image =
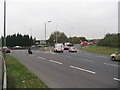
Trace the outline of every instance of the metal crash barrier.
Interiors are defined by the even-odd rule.
[[[6,69],[6,65],[4,57],[5,59],[5,54],[2,58],[2,70],[3,68],[2,72],[3,70],[2,80],[3,78],[2,83],[2,90],[7,90],[7,78]]]

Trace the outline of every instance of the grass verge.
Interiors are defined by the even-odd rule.
[[[120,50],[120,49],[116,48],[107,47],[101,46],[91,45],[87,47],[81,47],[80,49],[89,51],[94,52],[102,53],[107,54],[111,54],[119,50]]]
[[[7,70],[7,82],[8,88],[44,88],[48,89],[48,87],[49,86],[45,85],[45,83],[40,80],[36,75],[29,70],[15,58],[13,56],[7,55],[6,56],[6,60],[5,58]]]

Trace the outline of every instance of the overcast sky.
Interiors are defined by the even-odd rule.
[[[44,31],[45,29],[45,22],[49,21],[49,20],[53,22],[47,23],[47,38],[49,38],[50,34],[55,31],[57,30],[58,31],[64,32],[68,37],[71,36],[83,36],[87,38],[87,39],[98,38],[103,38],[106,33],[117,33],[118,31],[118,1],[120,0],[7,0],[7,35],[16,33],[27,34],[32,35],[32,36],[37,38],[38,39],[45,39]],[[0,36],[3,35],[3,4],[4,0],[0,0]]]

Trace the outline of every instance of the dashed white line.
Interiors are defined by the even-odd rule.
[[[26,53],[21,53],[24,54]]]
[[[103,63],[106,65],[110,66],[119,67],[119,66],[115,64]]]
[[[84,61],[94,62],[96,62],[92,60],[82,59]]]
[[[46,58],[41,57],[37,57],[37,58],[44,59],[45,61]]]
[[[104,56],[100,56],[94,55],[97,57],[102,58],[107,58]]]
[[[85,69],[73,66],[69,66],[72,68],[76,69],[87,72],[92,74],[96,74],[97,73],[86,69]]]
[[[92,55],[90,54],[85,54],[88,55]]]
[[[60,64],[64,64],[63,63],[56,61],[52,60],[48,60],[51,62],[56,63],[62,65]]]
[[[28,55],[31,56],[36,56],[34,55]]]
[[[116,78],[112,78],[116,81],[120,81],[120,79]]]
[[[43,52],[46,53],[50,53],[48,52]]]

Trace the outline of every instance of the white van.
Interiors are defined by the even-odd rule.
[[[62,52],[63,54],[64,49],[64,45],[62,43],[58,43],[56,44],[55,44],[54,48],[54,52]]]

